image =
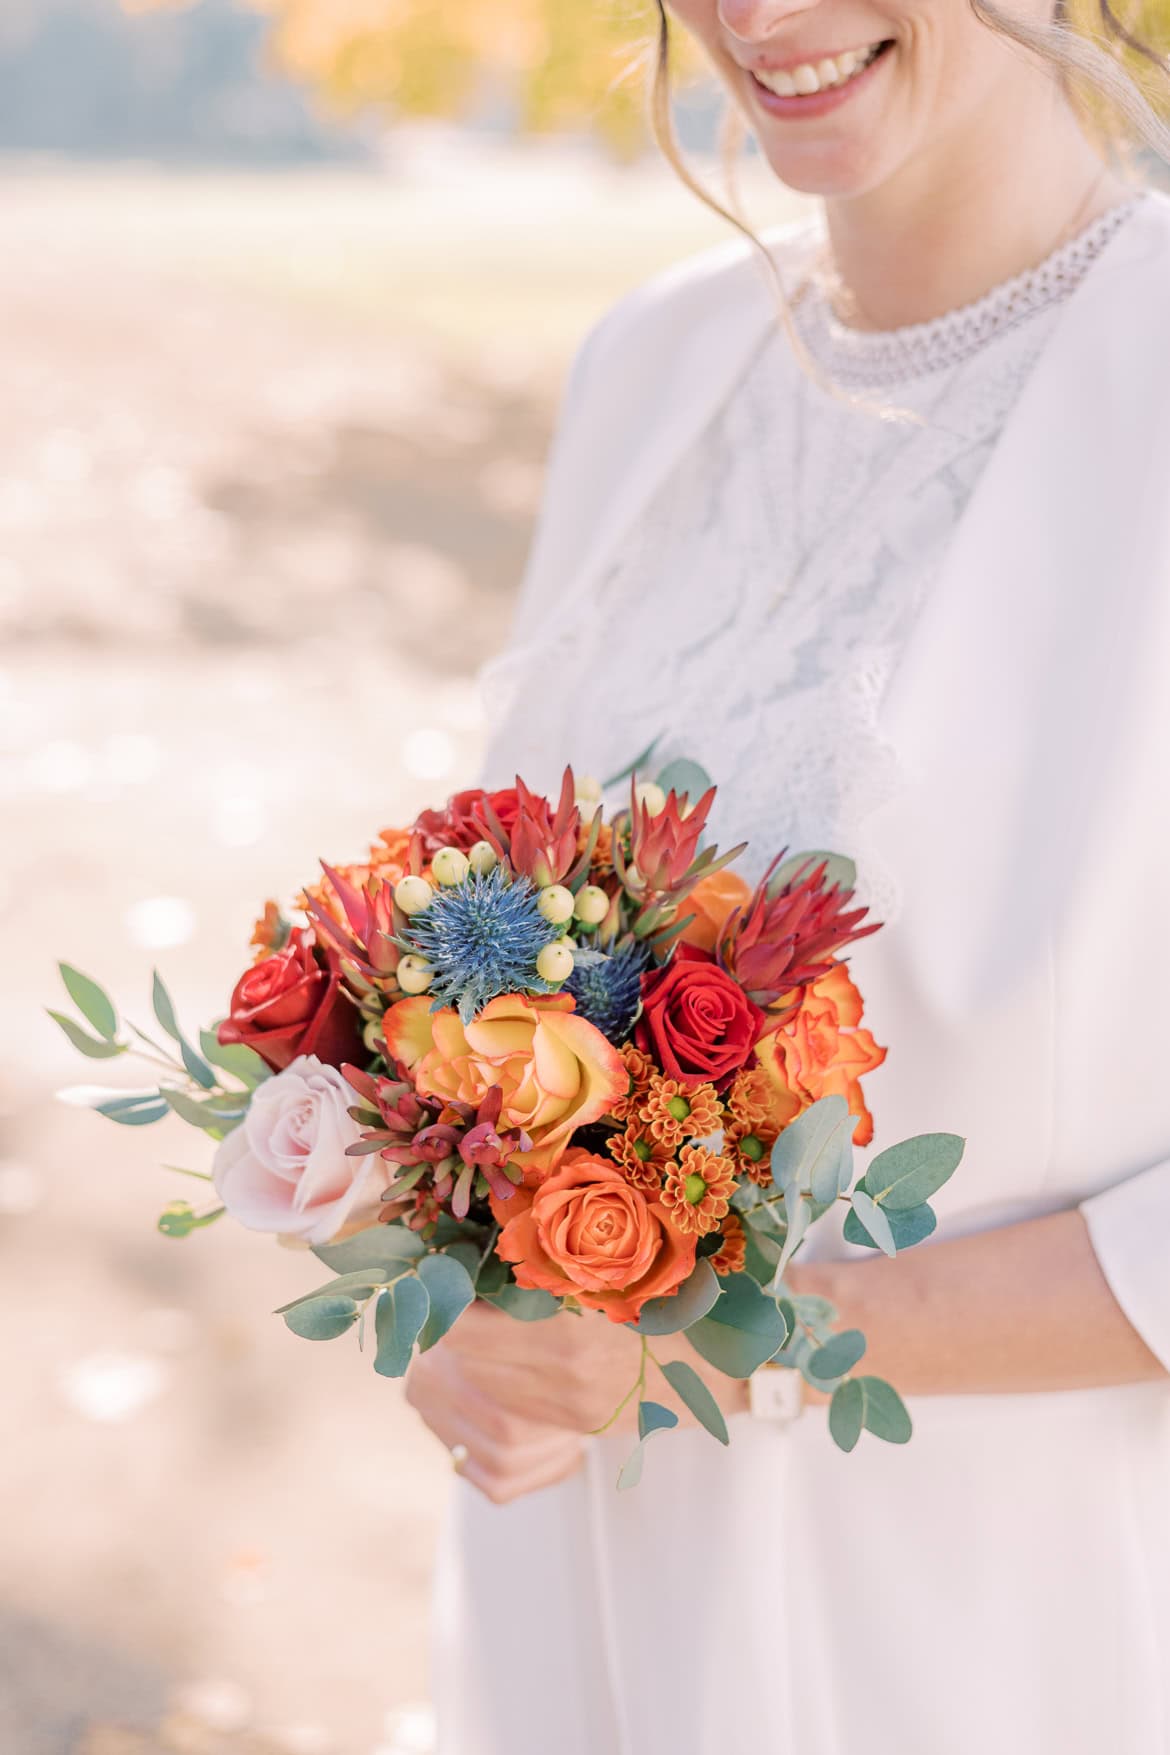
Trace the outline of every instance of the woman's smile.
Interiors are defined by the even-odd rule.
[[[872,82],[876,68],[894,46],[892,39],[885,39],[862,48],[794,61],[768,68],[747,69],[754,102],[770,114],[790,118],[812,118],[838,107],[862,86]]]

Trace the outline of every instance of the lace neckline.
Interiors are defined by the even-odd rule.
[[[994,339],[1069,296],[1126,218],[1149,198],[1149,190],[1141,190],[1107,209],[1037,264],[998,284],[978,299],[933,319],[886,330],[859,330],[846,324],[833,312],[825,285],[807,271],[792,299],[794,316],[809,352],[830,376],[843,385],[890,385],[962,364]],[[823,225],[814,225],[811,244],[824,240]]]

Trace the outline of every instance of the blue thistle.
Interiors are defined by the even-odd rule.
[[[639,1011],[641,996],[641,977],[648,965],[650,954],[643,943],[631,941],[606,954],[580,948],[576,952],[576,966],[564,986],[575,997],[578,1013],[597,1028],[612,1043],[618,1046],[627,1040]]]
[[[460,885],[439,889],[427,909],[411,917],[398,942],[406,949],[423,957],[435,972],[429,991],[434,1011],[446,1006],[457,1006],[462,1022],[467,1025],[491,1000],[501,994],[556,991],[536,974],[536,960],[541,950],[561,936],[563,928],[549,924],[539,912],[536,889],[525,876],[510,878],[499,865],[486,875],[472,873]]]

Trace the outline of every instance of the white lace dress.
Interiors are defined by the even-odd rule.
[[[694,1430],[659,1439],[637,1493],[614,1493],[625,1440],[593,1440],[584,1476],[500,1511],[459,1486],[439,1566],[437,1683],[443,1755],[983,1755],[1157,1755],[1169,1750],[1152,1624],[1117,1556],[1137,1539],[1132,1506],[1103,1505],[1093,1482],[1066,1461],[1098,1418],[1091,1395],[920,1399],[914,1441],[905,1451],[867,1443],[849,1458],[833,1451],[818,1410],[783,1428],[740,1415],[728,1453]],[[809,349],[838,382],[924,416],[921,426],[880,420],[834,401],[799,371],[780,333],[769,334],[719,411],[648,504],[588,602],[524,606],[523,701],[497,725],[488,777],[552,783],[568,758],[580,773],[613,773],[649,744],[700,760],[721,783],[717,839],[751,839],[756,873],[781,839],[796,849],[837,848],[857,856],[866,898],[889,923],[899,916],[899,875],[866,851],[866,813],[899,786],[897,759],[878,733],[878,709],[960,515],[1062,304],[1141,196],[1093,222],[1036,268],[941,320],[879,335],[843,328],[814,280],[796,306]],[[906,1041],[870,1086],[886,1140],[920,1130],[922,1055]],[[853,959],[880,1039],[884,997],[897,978],[882,964],[881,933]],[[935,1079],[941,1105],[952,1099],[945,1065]],[[498,695],[509,678],[508,659],[493,675]]]

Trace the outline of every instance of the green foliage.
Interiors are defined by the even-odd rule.
[[[927,1202],[951,1177],[962,1159],[965,1143],[961,1137],[951,1134],[928,1134],[914,1137],[886,1149],[872,1160],[859,1186],[888,1213],[907,1211]]]
[[[57,967],[67,991],[84,1019],[101,1038],[113,1043],[117,1035],[118,1021],[115,1007],[105,991],[90,978],[68,965],[61,962]]]
[[[714,1397],[696,1371],[684,1361],[670,1361],[662,1364],[660,1368],[675,1392],[703,1427],[724,1445],[729,1444],[729,1435],[724,1417]]]
[[[811,1377],[825,1383],[846,1376],[865,1354],[867,1342],[861,1331],[855,1329],[841,1331],[812,1353],[808,1361],[808,1372]]]
[[[887,1212],[886,1216],[895,1247],[900,1252],[921,1242],[933,1233],[937,1225],[936,1215],[930,1205],[925,1204],[899,1212]],[[846,1241],[873,1249],[880,1247],[863,1227],[854,1211],[850,1210],[846,1217],[843,1232]]]
[[[896,1254],[896,1246],[888,1218],[871,1197],[859,1186],[852,1194],[852,1210],[858,1222],[879,1249],[892,1258]]]
[[[835,1095],[820,1099],[781,1132],[774,1145],[771,1158],[773,1180],[777,1188],[798,1190],[811,1196],[818,1204],[825,1205],[847,1190],[852,1179],[852,1136],[856,1123],[843,1097]]]
[[[802,873],[807,876],[822,864],[826,864],[826,884],[830,887],[835,884],[845,891],[853,891],[856,886],[857,876],[855,863],[846,856],[824,851],[814,851],[796,854],[784,862],[773,875],[770,881],[771,886],[778,889]]]
[[[657,774],[657,784],[668,794],[672,789],[679,797],[686,795],[692,805],[713,785],[710,777],[698,763],[681,757],[669,763]]]
[[[156,1226],[163,1235],[176,1239],[184,1239],[196,1230],[204,1228],[218,1220],[226,1211],[222,1206],[199,1214],[187,1202],[177,1201],[169,1204],[160,1216]]]
[[[643,1400],[639,1402],[638,1413],[639,1442],[619,1473],[617,1486],[621,1490],[627,1490],[636,1486],[641,1478],[646,1442],[658,1432],[678,1426],[678,1416],[671,1410],[655,1402]]]
[[[481,1299],[517,1320],[526,1321],[546,1320],[558,1314],[560,1307],[557,1299],[544,1290],[522,1288],[511,1282],[507,1282],[497,1290],[489,1294],[480,1293]]]
[[[746,1378],[782,1347],[787,1337],[787,1328],[775,1298],[765,1293],[749,1275],[741,1273],[720,1280],[720,1296],[708,1314],[686,1330],[687,1339],[701,1356],[729,1377]]]
[[[285,1321],[292,1332],[303,1338],[316,1341],[332,1340],[347,1332],[358,1319],[359,1307],[352,1297],[341,1295],[317,1297],[292,1307],[285,1316]]]
[[[48,1014],[59,1026],[77,1051],[91,1059],[107,1059],[119,1056],[127,1052],[126,1045],[90,1035],[65,1014],[49,1009]]]
[[[109,1097],[92,1105],[96,1112],[121,1125],[132,1126],[149,1125],[165,1117],[170,1111],[169,1106],[156,1089],[143,1092],[126,1093]]]
[[[706,1259],[700,1259],[689,1277],[673,1296],[648,1300],[642,1307],[638,1321],[632,1325],[639,1334],[650,1336],[663,1336],[686,1330],[709,1312],[720,1295],[720,1282]]]
[[[204,1060],[225,1071],[249,1089],[253,1088],[271,1075],[268,1066],[255,1051],[243,1044],[220,1044],[214,1031],[201,1030],[199,1034],[200,1047]]]
[[[389,1270],[404,1262],[409,1265],[424,1254],[426,1246],[417,1234],[400,1225],[379,1225],[360,1232],[341,1242],[313,1246],[312,1254],[338,1274],[346,1274],[364,1269]]]
[[[375,1314],[376,1351],[373,1369],[380,1375],[395,1378],[404,1376],[409,1366],[414,1346],[426,1323],[429,1312],[429,1297],[425,1286],[416,1274],[406,1273],[379,1294]]]
[[[430,1254],[419,1260],[417,1271],[429,1297],[429,1314],[419,1338],[420,1349],[426,1351],[446,1334],[475,1298],[474,1283],[464,1266],[450,1254]]]
[[[882,1379],[867,1376],[849,1379],[836,1388],[830,1405],[829,1418],[830,1433],[839,1447],[848,1453],[853,1450],[864,1428],[886,1442],[900,1444],[908,1442],[913,1432],[909,1414],[894,1388]]]
[[[170,996],[159,974],[155,970],[153,978],[153,1007],[157,1020],[166,1033],[179,1047],[184,1065],[191,1078],[204,1089],[214,1090],[217,1083],[215,1075],[205,1059],[194,1050],[181,1031]]]

